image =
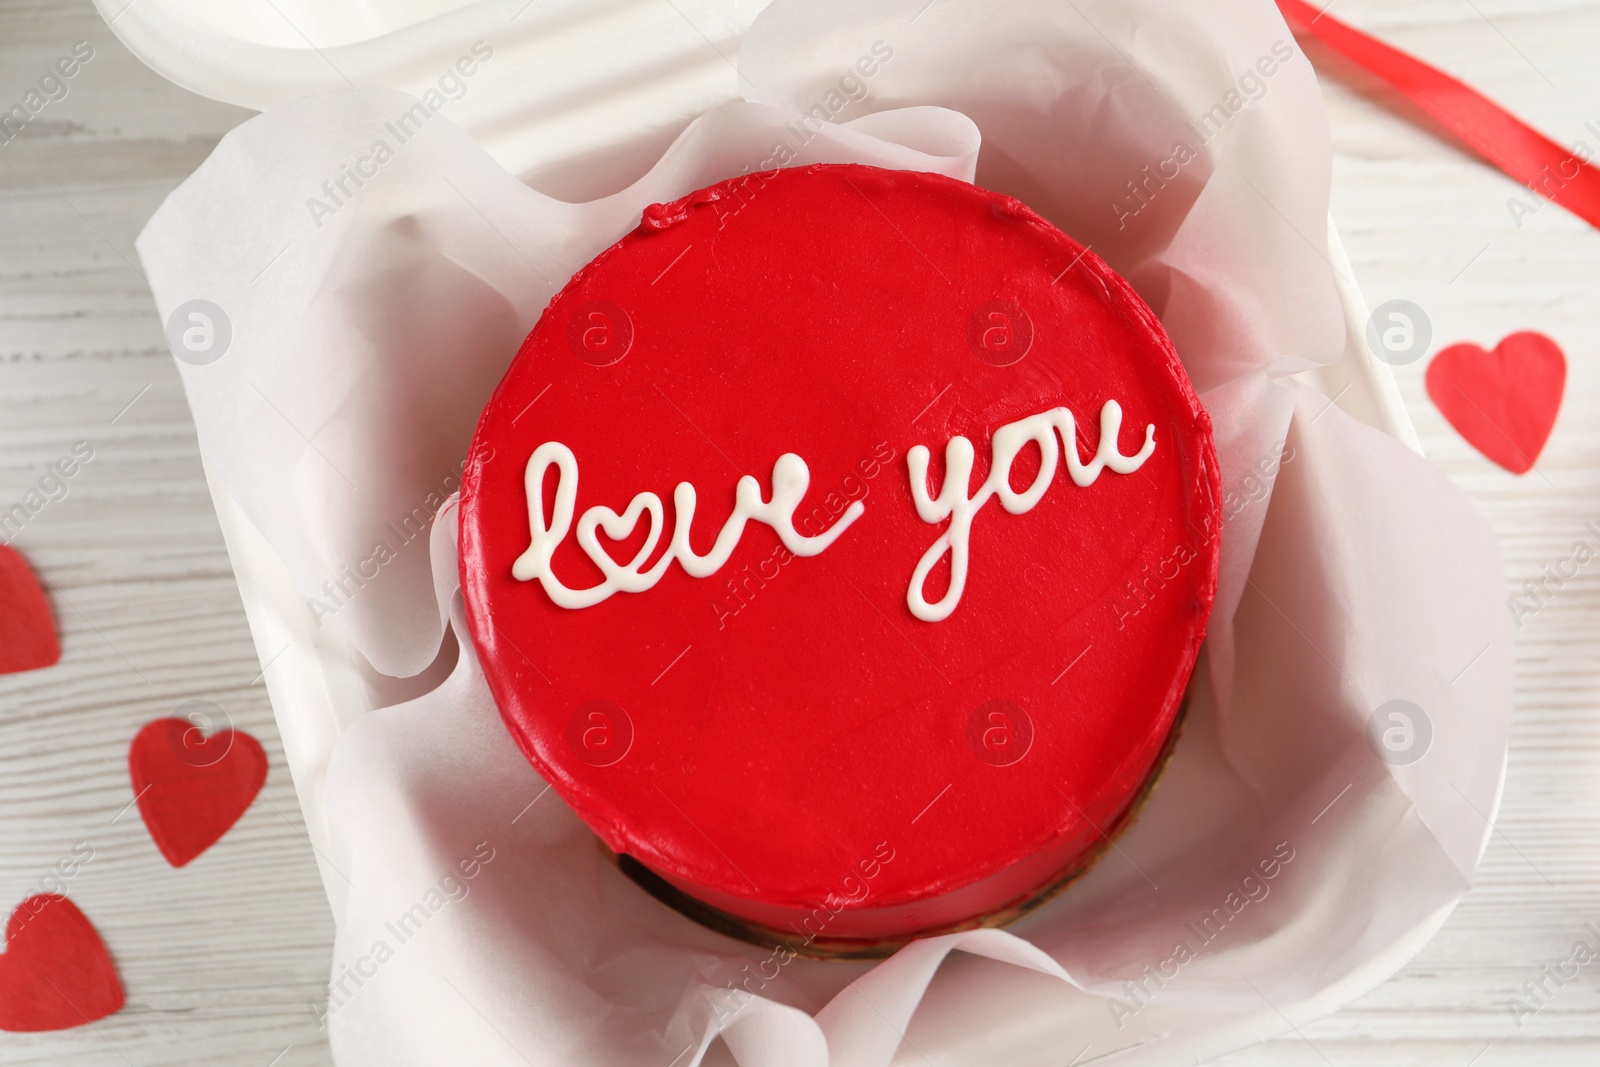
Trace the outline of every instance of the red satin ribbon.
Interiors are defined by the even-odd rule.
[[[1502,172],[1600,229],[1600,172],[1472,88],[1437,69],[1350,26],[1300,0],[1276,0],[1281,11],[1315,37],[1365,69],[1382,78]]]

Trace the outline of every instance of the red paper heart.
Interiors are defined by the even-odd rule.
[[[10,915],[6,928],[6,949],[0,956],[0,1031],[27,1032],[64,1030],[91,1023],[121,1009],[125,999],[110,956],[92,924],[69,899],[53,893],[25,899]]]
[[[1524,474],[1533,467],[1553,428],[1562,400],[1566,375],[1566,358],[1556,343],[1540,333],[1525,331],[1508,335],[1490,352],[1473,343],[1454,344],[1439,352],[1427,368],[1426,385],[1429,396],[1451,425],[1484,456],[1513,473]]]
[[[141,816],[158,848],[173,867],[183,867],[221,838],[249,807],[267,778],[267,758],[260,744],[246,732],[226,728],[206,738],[198,727],[184,719],[168,718],[149,722],[135,737],[129,751],[130,774]]]
[[[48,603],[36,577],[20,553],[8,546],[0,546],[0,674],[20,672],[50,666],[59,661],[60,651],[55,628]]]

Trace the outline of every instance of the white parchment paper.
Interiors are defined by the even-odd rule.
[[[1054,1064],[1116,1052],[1120,1063],[1193,1062],[1331,1009],[1379,980],[1469,885],[1497,799],[1510,709],[1511,646],[1494,543],[1465,498],[1421,458],[1290,377],[1339,356],[1347,340],[1326,238],[1330,153],[1313,74],[1273,6],[1261,0],[1195,5],[1163,0],[855,5],[838,0],[778,0],[755,22],[738,60],[745,97],[697,118],[647,173],[603,199],[562,203],[517,181],[439,111],[393,90],[342,90],[275,107],[238,128],[154,216],[138,243],[163,320],[210,307],[227,321],[225,352],[178,351],[212,489],[292,591],[276,607],[305,644],[348,658],[362,684],[333,694],[340,726],[325,765],[297,769],[326,819],[314,827],[339,928],[325,1019],[341,1067],[444,1064],[877,1065],[899,1062]],[[547,301],[574,270],[633,226],[643,207],[775,160],[836,161],[938,171],[1020,197],[1123,271],[1164,321],[1215,423],[1225,491],[1221,586],[1183,735],[1158,791],[1115,849],[1065,895],[1011,928],[920,941],[876,966],[795,959],[716,936],[657,904],[602,859],[592,836],[522,759],[500,722],[462,628],[455,578],[453,490],[479,409]],[[275,707],[288,739],[310,729],[288,686]],[[596,188],[621,188],[617,174],[595,173]]]

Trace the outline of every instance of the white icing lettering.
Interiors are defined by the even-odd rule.
[[[665,525],[663,502],[654,492],[638,493],[621,514],[601,504],[588,508],[577,520],[576,541],[605,577],[601,583],[581,590],[568,587],[553,573],[553,554],[571,530],[577,492],[578,464],[573,452],[561,442],[546,442],[534,451],[525,470],[525,486],[528,502],[530,544],[511,568],[515,579],[539,581],[554,604],[571,610],[594,606],[618,592],[640,593],[654,587],[674,559],[687,574],[700,579],[715,573],[729,560],[750,519],[771,527],[789,552],[801,557],[815,556],[830,546],[866,510],[860,501],[852,503],[833,526],[816,536],[801,535],[794,526],[794,514],[809,487],[810,471],[800,456],[785,452],[773,466],[771,499],[763,499],[758,480],[746,474],[737,481],[735,507],[706,554],[696,553],[690,545],[690,529],[698,498],[693,484],[681,481],[674,490],[675,521],[668,548],[648,570],[642,568],[661,540]],[[649,523],[644,544],[628,564],[618,564],[600,544],[596,528],[617,542],[631,536],[644,515]],[[553,504],[547,518],[544,507],[544,485],[551,466],[557,473]]]
[[[810,485],[810,471],[801,456],[784,452],[773,465],[771,499],[764,498],[758,481],[750,475],[740,476],[735,489],[735,507],[706,552],[695,552],[689,538],[698,498],[694,485],[681,481],[674,489],[675,522],[665,552],[645,569],[667,529],[663,501],[653,492],[638,493],[621,513],[601,504],[588,508],[576,521],[576,543],[604,576],[600,583],[586,588],[569,588],[553,571],[554,552],[572,531],[579,473],[576,457],[566,445],[554,441],[541,444],[529,459],[525,473],[530,543],[511,568],[515,579],[539,582],[555,605],[576,610],[596,605],[618,592],[641,593],[655,587],[674,560],[690,576],[705,579],[728,563],[751,519],[769,526],[793,555],[810,558],[826,550],[866,510],[859,499],[849,504],[833,525],[814,537],[799,533],[793,519]],[[1029,512],[1040,502],[1064,462],[1068,478],[1079,487],[1091,486],[1105,468],[1120,474],[1135,473],[1155,450],[1155,426],[1146,425],[1143,446],[1132,456],[1121,454],[1118,443],[1123,415],[1117,400],[1107,400],[1100,411],[1100,444],[1087,464],[1079,454],[1074,416],[1067,407],[1056,407],[1002,426],[993,434],[989,475],[975,493],[969,493],[975,453],[972,443],[960,434],[946,442],[944,477],[936,495],[929,491],[929,448],[918,444],[907,452],[911,496],[918,516],[927,524],[949,523],[915,566],[906,595],[908,609],[920,620],[937,623],[949,617],[959,603],[968,578],[972,523],[992,498],[1013,516]],[[644,542],[627,564],[618,563],[601,544],[597,530],[618,543],[633,535],[642,519],[648,523]],[[1039,446],[1040,468],[1021,492],[1010,485],[1015,459],[1029,443]],[[926,587],[933,568],[948,554],[950,561],[949,587],[936,602],[926,600]],[[552,466],[557,473],[550,515],[545,515],[544,486]]]
[[[1065,407],[1054,408],[1000,427],[993,436],[990,474],[975,494],[968,496],[974,457],[973,444],[963,436],[953,437],[945,447],[945,474],[937,496],[928,495],[929,449],[920,444],[907,451],[911,493],[919,517],[928,525],[948,521],[948,527],[919,560],[907,591],[907,605],[915,617],[928,622],[942,621],[952,613],[959,602],[967,580],[971,524],[977,513],[994,497],[1009,514],[1018,515],[1031,510],[1045,494],[1063,454],[1069,477],[1078,487],[1088,487],[1106,467],[1120,475],[1137,471],[1154,450],[1154,424],[1147,425],[1143,446],[1133,457],[1120,454],[1117,441],[1122,421],[1122,409],[1116,400],[1108,400],[1101,409],[1099,446],[1088,464],[1081,462],[1076,442],[1074,415]],[[1040,447],[1041,467],[1028,488],[1019,493],[1010,484],[1012,466],[1021,449],[1031,441]],[[948,553],[951,562],[948,590],[933,604],[924,598],[927,579],[934,566]]]

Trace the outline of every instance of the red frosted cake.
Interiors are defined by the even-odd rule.
[[[520,749],[632,874],[660,897],[723,929],[806,948],[848,951],[1010,916],[1084,866],[1116,831],[1160,766],[1201,641],[1216,585],[1219,492],[1209,423],[1156,316],[1111,268],[1017,201],[942,176],[832,164],[735,179],[645,211],[641,225],[572,278],[525,341],[480,421],[462,487],[461,571],[471,631],[493,694]]]

